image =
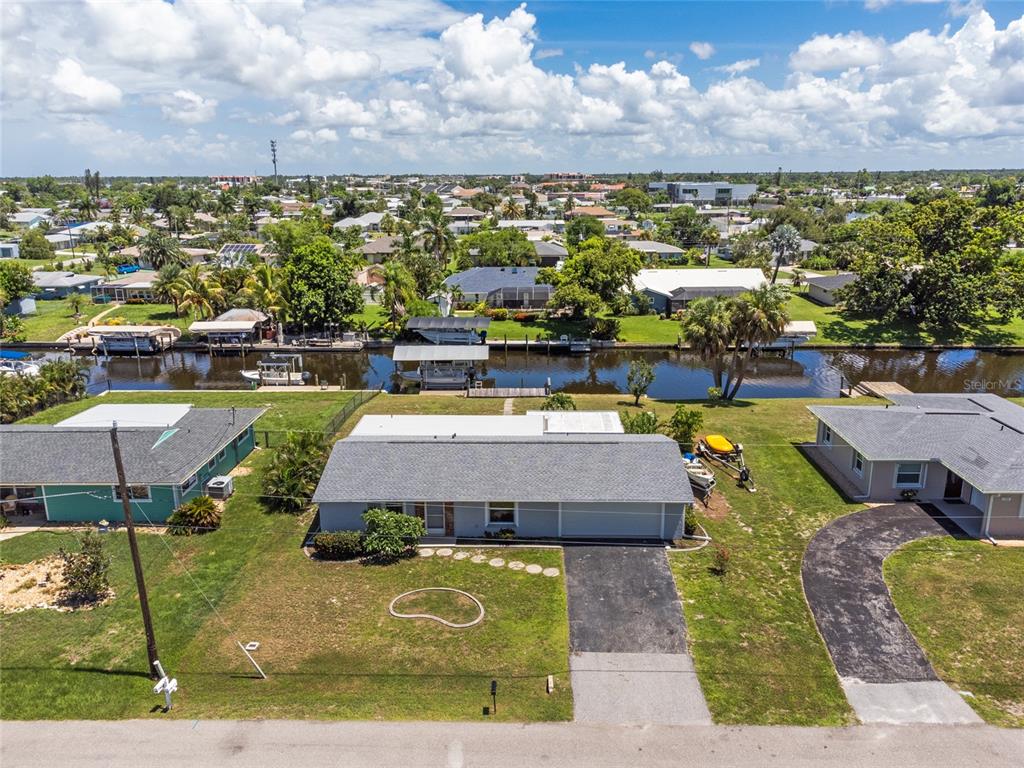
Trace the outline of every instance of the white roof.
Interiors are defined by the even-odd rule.
[[[766,281],[763,272],[756,268],[695,268],[691,269],[641,269],[633,281],[637,290],[647,290],[668,296],[679,289],[739,288],[749,290],[762,286]]]
[[[624,431],[618,414],[612,411],[589,411],[559,412],[532,411],[519,415],[368,415],[363,417],[351,432],[352,436],[394,437],[398,436],[450,438],[454,436],[469,437],[488,437],[503,436],[528,437],[549,434],[622,434]]]
[[[786,323],[784,331],[784,335],[807,335],[811,336],[816,335],[816,325],[814,321],[806,320],[792,320]]]
[[[212,321],[196,321],[190,324],[189,331],[195,333],[223,332],[244,331],[252,331],[255,327],[258,321],[254,320],[214,320]]]
[[[334,228],[339,229],[344,229],[353,226],[365,227],[380,224],[386,213],[372,211],[363,214],[357,217],[350,217],[342,219],[334,224]]]
[[[165,335],[170,335],[176,338],[180,337],[181,332],[176,326],[146,325],[134,325],[125,324],[121,325],[98,325],[89,327],[88,330],[89,335],[117,335],[134,334],[154,336]]]
[[[66,427],[111,427],[115,421],[119,427],[165,427],[173,425],[186,415],[192,406],[188,404],[150,404],[140,405],[118,404],[101,404],[60,422],[55,426]]]
[[[485,345],[443,345],[423,344],[421,345],[399,345],[394,348],[393,360],[398,362],[417,361],[484,361],[488,359],[490,349]]]

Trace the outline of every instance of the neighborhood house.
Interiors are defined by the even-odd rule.
[[[909,497],[932,503],[972,536],[1024,538],[1024,408],[993,394],[888,395],[894,406],[809,406],[817,420],[817,443],[821,466],[841,484],[852,489],[857,500],[889,502]]]
[[[109,429],[116,423],[129,492],[135,504],[133,512],[138,524],[163,522],[183,502],[205,493],[210,479],[227,474],[254,449],[253,424],[264,410],[248,408],[194,408],[188,404],[160,405],[99,405],[54,425],[0,425],[0,452],[5,457],[18,457],[17,461],[5,459],[0,466],[0,499],[5,515],[35,514],[49,521],[76,522],[121,521],[123,516]]]
[[[688,303],[698,298],[716,296],[735,296],[762,286],[766,281],[762,270],[754,268],[705,268],[701,269],[641,269],[633,281],[635,289],[645,294],[651,299],[654,310],[662,314],[670,314],[685,308]]]
[[[456,301],[476,303],[482,302],[494,307],[519,308],[543,308],[549,300],[553,290],[551,285],[537,283],[539,267],[475,267],[449,276],[443,283],[451,291],[457,291]]]
[[[319,505],[321,530],[362,530],[362,515],[368,508],[383,507],[423,518],[428,535],[452,538],[478,538],[506,529],[526,538],[608,538],[668,540],[682,535],[686,511],[694,499],[677,444],[665,436],[624,434],[615,414],[575,412],[567,415],[535,412],[521,416],[403,417],[364,417],[349,437],[336,443],[312,500]]]

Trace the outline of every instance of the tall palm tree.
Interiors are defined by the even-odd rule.
[[[522,219],[524,215],[523,207],[516,203],[514,199],[509,198],[503,205],[501,211],[503,219],[514,220]]]
[[[202,210],[206,202],[206,197],[204,192],[199,186],[193,186],[188,189],[184,196],[184,205],[188,207],[193,213]]]
[[[748,362],[754,350],[759,346],[773,342],[781,336],[789,319],[786,307],[789,292],[780,285],[764,285],[745,294],[734,303],[732,317],[733,352],[730,368],[730,382],[724,395],[727,400],[734,400],[744,379]]]
[[[704,245],[706,250],[705,255],[705,267],[710,267],[710,261],[711,249],[719,244],[720,236],[718,229],[713,226],[708,226],[703,229],[700,235],[700,242]]]
[[[771,281],[772,286],[776,283],[780,267],[784,261],[786,262],[799,251],[801,239],[799,231],[792,224],[781,224],[767,237],[767,242],[775,256],[774,268]]]
[[[95,219],[98,214],[98,206],[94,198],[87,193],[82,193],[76,199],[73,205],[75,212],[78,217],[87,221],[91,221]]]
[[[239,295],[252,298],[257,308],[268,313],[276,322],[285,322],[288,308],[287,285],[280,270],[266,263],[259,265],[249,273]]]
[[[454,247],[456,240],[455,236],[449,228],[451,221],[441,210],[431,209],[425,216],[422,224],[424,245],[427,250],[433,253],[439,264],[444,264]]]
[[[225,297],[223,289],[214,277],[204,278],[198,265],[194,265],[182,271],[177,282],[177,289],[181,297],[180,310],[191,310],[194,318],[199,319],[211,317],[221,308],[225,305]]]
[[[182,272],[182,266],[176,263],[170,263],[163,266],[159,271],[152,285],[153,294],[161,302],[173,304],[175,315],[180,314],[181,295],[178,282]]]
[[[156,269],[160,269],[169,264],[176,263],[180,265],[185,264],[186,258],[180,247],[178,241],[156,230],[150,230],[139,243],[140,254]]]
[[[732,340],[733,329],[731,300],[724,297],[707,297],[694,300],[688,306],[681,325],[683,340],[710,366],[716,387],[723,390],[723,379],[725,368],[725,358]]]
[[[417,298],[416,283],[412,275],[403,264],[394,260],[383,263],[383,298],[382,305],[387,309],[390,322],[395,323],[405,314],[407,305]]]

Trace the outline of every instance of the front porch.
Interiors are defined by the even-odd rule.
[[[927,511],[929,506],[934,508],[970,538],[981,538],[985,515],[983,511],[966,502],[957,503],[946,500],[939,500],[930,499],[921,501],[917,504]]]

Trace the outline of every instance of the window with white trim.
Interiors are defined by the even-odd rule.
[[[832,432],[831,427],[827,425],[823,425],[822,440],[825,445],[832,446]]]
[[[133,501],[143,501],[147,502],[151,500],[149,486],[145,485],[130,485],[127,487],[128,493],[128,498]],[[113,498],[118,501],[122,499],[119,486],[113,486]]]
[[[208,469],[212,469],[215,466],[216,462],[216,457],[212,457],[208,460],[207,467]]]
[[[198,478],[195,473],[183,482],[181,488],[184,493],[190,490],[197,484]]]
[[[488,525],[516,525],[516,513],[515,502],[503,501],[488,503]]]
[[[859,476],[863,476],[864,458],[858,451],[853,451],[851,466],[854,472]]]
[[[219,453],[217,455],[217,459],[218,461],[223,460],[226,456],[227,452],[227,448],[225,445],[225,447],[221,449]]]
[[[901,463],[896,465],[895,486],[898,488],[920,488],[922,485],[923,473],[923,463]]]

